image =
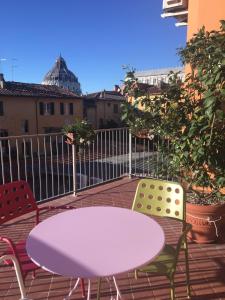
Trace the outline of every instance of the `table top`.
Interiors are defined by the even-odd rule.
[[[27,252],[30,258],[39,266],[53,273],[71,277],[94,278],[110,276],[129,271],[141,266],[151,261],[159,254],[163,247],[165,242],[165,238],[163,230],[159,224],[151,218],[143,214],[124,208],[95,206],[70,210],[55,215],[38,224],[30,233],[27,239],[26,246]]]

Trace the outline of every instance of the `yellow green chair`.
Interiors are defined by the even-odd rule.
[[[152,273],[156,273],[159,275],[166,275],[170,281],[171,293],[171,299],[175,300],[175,293],[174,278],[180,251],[183,250],[185,254],[186,275],[187,291],[188,298],[190,298],[189,270],[188,259],[188,255],[187,232],[191,229],[191,225],[185,222],[186,217],[185,206],[185,194],[181,185],[177,183],[173,182],[155,179],[141,179],[138,184],[132,207],[132,210],[152,216],[169,217],[182,222],[182,231],[175,248],[173,246],[166,244],[159,256],[151,263],[135,271],[135,277],[137,278],[139,272]]]

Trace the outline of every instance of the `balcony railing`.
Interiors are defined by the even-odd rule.
[[[162,155],[159,150],[161,141],[156,138],[152,140],[148,139],[141,139],[131,135],[127,128],[97,130],[95,139],[93,143],[85,148],[82,152],[77,153],[75,146],[66,144],[64,137],[61,133],[37,135],[15,136],[0,138],[0,184],[17,180],[24,180],[28,181],[38,202],[52,199],[56,197],[79,191],[83,189],[126,176],[159,177],[159,167],[162,163],[166,163]]]
[[[167,11],[178,10],[183,10],[188,8],[188,0],[163,0],[163,10],[169,10]]]
[[[161,14],[161,17],[165,18],[168,17],[175,17],[177,20],[176,26],[183,26],[187,25],[188,11],[188,0],[163,0],[163,14]]]

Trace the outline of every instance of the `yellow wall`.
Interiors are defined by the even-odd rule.
[[[44,133],[44,127],[54,127],[59,128],[66,124],[73,123],[75,118],[83,119],[83,99],[58,99],[50,98],[46,99],[44,98],[26,97],[4,96],[0,96],[0,101],[3,101],[4,111],[4,115],[0,117],[0,129],[4,129],[8,131],[8,136],[14,136],[21,135],[25,134],[22,130],[22,120],[28,120],[29,126],[29,131],[27,134],[39,134]],[[39,102],[55,102],[55,108],[54,115],[40,115],[39,106]],[[67,103],[74,103],[74,115],[60,115],[60,102]]]
[[[158,93],[154,93],[156,94],[152,94],[148,95],[148,98],[152,100],[153,99],[156,97],[162,95]],[[141,103],[138,103],[137,109],[138,108],[140,110],[146,110],[145,105],[141,105]],[[134,97],[130,97],[132,96],[128,97],[128,102],[132,104],[133,105],[134,105],[134,101],[135,101]]]
[[[15,98],[7,96],[1,96],[0,99],[3,103],[4,115],[0,117],[0,129],[3,129],[8,131],[8,135],[13,136],[22,135],[22,120],[28,120],[31,133],[35,132],[36,125],[35,127],[35,122],[36,116],[35,118],[34,102],[29,98],[23,98],[15,97]]]
[[[51,99],[45,100],[39,99],[38,102],[38,129],[39,133],[44,133],[44,128],[49,127],[55,127],[57,128],[62,127],[66,124],[73,124],[75,119],[79,119],[82,120],[83,118],[83,100],[81,99]],[[39,102],[54,102],[55,104],[55,110],[54,115],[50,115],[46,116],[44,115],[40,115],[39,106]],[[67,114],[61,115],[60,112],[60,103],[64,103],[65,108],[67,104],[72,103],[73,103],[74,110],[74,114],[72,115]]]
[[[220,25],[219,21],[223,19],[225,20],[225,0],[189,0],[188,17],[188,26],[187,39],[189,40],[193,35],[195,33],[204,25],[208,31],[212,30],[216,30],[219,29]]]
[[[101,124],[100,123],[100,119],[102,119],[104,124],[105,126],[107,122],[108,121],[112,120],[119,124],[121,123],[121,107],[120,107],[122,102],[117,100],[96,100],[96,111],[97,117],[96,115],[97,124],[97,128],[100,128]],[[114,113],[114,104],[117,105],[118,105],[118,113]]]

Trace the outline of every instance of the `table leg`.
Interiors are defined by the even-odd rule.
[[[113,279],[114,283],[117,293],[117,295],[116,300],[122,299],[121,293],[117,284],[115,277],[113,275]]]
[[[98,281],[97,294],[97,300],[100,300],[100,296],[101,284],[101,278],[99,278]]]
[[[88,289],[87,300],[90,300],[91,294],[91,282],[88,278]]]
[[[65,297],[64,300],[69,300],[73,292],[77,287],[80,281],[80,278],[78,278],[74,286],[70,291],[68,295],[68,296]]]

